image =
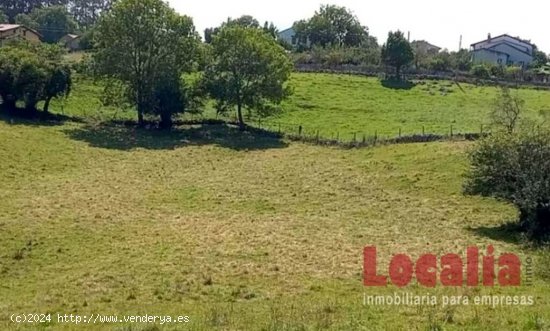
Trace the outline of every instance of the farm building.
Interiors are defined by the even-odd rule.
[[[279,40],[283,40],[285,42],[290,45],[295,46],[299,43],[296,37],[296,33],[294,29],[295,28],[289,28],[279,32],[278,37]]]
[[[67,34],[60,39],[58,43],[70,51],[77,51],[81,49],[80,43],[81,37],[82,36],[71,34]]]
[[[0,24],[0,46],[6,42],[10,40],[26,40],[30,42],[37,43],[41,42],[40,40],[41,36],[38,32],[32,29],[26,27],[22,25],[12,24]]]
[[[420,41],[415,41],[411,42],[411,46],[412,46],[414,50],[424,52],[422,53],[431,54],[438,54],[441,49],[441,47],[436,46],[424,40],[418,40]]]
[[[523,40],[519,38],[510,36],[505,34],[497,37],[493,37],[489,34],[487,39],[471,45],[474,63],[487,63],[495,65],[513,65],[523,67],[525,67],[530,64],[533,60],[534,45],[528,41]]]

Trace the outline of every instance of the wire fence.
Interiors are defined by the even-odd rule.
[[[425,126],[421,126],[418,132],[405,132],[400,128],[397,130],[395,135],[387,134],[379,134],[377,129],[370,133],[358,131],[354,132],[334,130],[331,134],[324,134],[320,129],[310,128],[300,124],[292,124],[269,121],[258,120],[252,121],[250,127],[259,131],[277,135],[283,137],[296,141],[300,141],[319,145],[334,146],[338,146],[350,148],[357,147],[368,147],[376,145],[439,141],[456,140],[477,140],[492,133],[481,123],[477,132],[461,130],[454,124],[449,125],[448,130],[442,133],[441,131],[436,133],[427,131]]]

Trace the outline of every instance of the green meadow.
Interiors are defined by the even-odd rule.
[[[167,133],[103,123],[113,118],[133,118],[135,114],[101,107],[97,97],[102,88],[88,81],[77,81],[70,99],[52,104],[52,111],[80,117],[85,121],[43,122],[18,119],[2,114],[0,121],[0,329],[11,330],[495,330],[546,330],[550,329],[550,253],[530,246],[509,226],[518,215],[512,206],[492,199],[463,196],[462,184],[471,142],[450,142],[395,145],[349,150],[308,145],[252,133],[242,133],[230,125],[186,125]],[[343,134],[377,130],[381,134],[416,132],[422,126],[442,133],[451,123],[464,130],[475,131],[485,119],[495,88],[451,85],[445,96],[429,83],[406,90],[385,89],[376,79],[345,76],[294,74],[295,95],[284,104],[284,112],[266,123],[286,122]],[[385,273],[392,254],[406,253],[417,259],[421,254],[465,253],[467,246],[476,245],[483,250],[494,244],[496,256],[508,251],[533,260],[532,285],[515,288],[424,288],[415,283],[408,287],[365,288],[362,284],[362,250],[366,246],[378,246],[379,272]],[[473,300],[478,296],[533,296],[533,306],[468,305],[380,306],[364,305],[366,295],[392,295],[397,291],[418,295],[455,296]],[[84,315],[189,315],[188,324],[58,324],[57,313]],[[17,313],[54,313],[53,322],[37,325],[10,323],[10,315]],[[548,91],[520,90],[533,114],[544,108],[550,99]]]
[[[290,83],[294,92],[290,98],[284,102],[279,113],[266,119],[259,120],[253,116],[248,116],[247,120],[251,125],[289,133],[298,133],[300,125],[305,135],[316,135],[318,131],[320,136],[326,138],[338,138],[348,141],[354,137],[371,136],[395,137],[399,135],[410,135],[426,133],[441,134],[449,134],[452,126],[453,133],[478,133],[482,130],[486,132],[491,130],[489,115],[499,88],[488,86],[477,86],[463,83],[457,84],[450,81],[417,81],[406,89],[385,86],[378,78],[344,75],[294,73]],[[132,111],[122,111],[102,106],[99,99],[102,89],[101,84],[85,80],[76,82],[70,97],[62,103],[57,103],[58,109],[63,109],[66,114],[87,117],[102,121],[113,119],[133,119],[136,114]],[[513,91],[524,99],[526,116],[532,118],[538,117],[540,113],[550,111],[550,91],[524,88]],[[217,118],[212,104],[207,104],[204,113],[200,115],[185,115],[184,119]],[[224,119],[233,120],[235,115],[231,114]]]

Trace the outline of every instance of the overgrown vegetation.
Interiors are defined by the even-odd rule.
[[[37,108],[37,104],[41,101],[45,101],[43,111],[48,112],[50,102],[54,98],[67,96],[70,92],[71,86],[71,71],[68,65],[62,63],[62,53],[60,49],[54,46],[40,45],[32,45],[23,43],[2,47],[0,54],[0,95],[3,101],[2,107],[10,111],[15,110],[18,101],[24,102],[26,110],[34,112]]]
[[[550,132],[545,128],[535,125],[521,124],[524,101],[516,95],[512,95],[508,89],[503,89],[495,102],[495,108],[491,115],[495,130],[494,134],[482,140],[470,154],[471,168],[465,188],[467,193],[495,197],[514,204],[520,212],[520,227],[525,230],[530,238],[545,241],[550,239]]]

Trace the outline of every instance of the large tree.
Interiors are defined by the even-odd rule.
[[[9,23],[9,19],[7,15],[2,11],[0,9],[0,24],[2,24]]]
[[[33,10],[53,6],[61,5],[66,6],[69,1],[67,0],[2,0],[0,3],[0,10],[4,12],[9,18],[10,22],[15,22],[15,17],[19,14],[30,14]]]
[[[191,70],[197,55],[198,37],[192,19],[187,16],[181,16],[161,0],[121,0],[114,5],[112,9],[101,18],[97,31],[97,51],[95,55],[98,71],[101,75],[124,82],[129,90],[132,104],[136,106],[139,124],[144,125],[144,114],[153,110],[157,102],[155,98],[157,88],[164,79],[167,71],[179,74]]]
[[[249,110],[256,110],[260,114],[264,114],[272,110],[288,95],[290,91],[286,83],[290,76],[292,66],[283,48],[269,35],[258,29],[246,28],[237,26],[223,28],[214,38],[212,44],[213,62],[207,69],[205,75],[205,85],[210,94],[217,102],[217,109],[221,112],[236,108],[239,125],[242,131],[245,127],[243,116],[243,108],[245,107]]]
[[[319,10],[315,12],[314,16],[307,20],[298,21],[294,25],[297,37],[302,41],[308,40],[313,45],[319,45],[324,47],[328,45],[339,46],[346,46],[351,47],[360,45],[366,41],[368,36],[368,28],[361,25],[360,21],[351,11],[346,8],[333,5],[322,5]]]
[[[205,29],[204,34],[205,42],[209,44],[212,42],[214,36],[219,33],[220,30],[227,27],[234,27],[238,26],[240,27],[247,28],[260,29],[274,38],[278,37],[277,36],[277,29],[272,22],[265,22],[263,28],[260,24],[259,21],[252,16],[248,15],[244,15],[240,17],[235,19],[230,17],[218,27]]]
[[[105,12],[111,8],[113,4],[113,0],[71,0],[68,7],[71,14],[79,26],[79,28],[84,30],[89,28],[93,26],[97,23],[99,19],[101,14]]]
[[[43,41],[50,43],[57,43],[65,35],[76,31],[77,25],[67,10],[66,6],[52,6],[46,8],[36,9],[29,15],[33,22],[36,22],[36,27],[43,37]]]
[[[411,63],[414,59],[414,53],[411,45],[400,30],[395,32],[389,32],[388,38],[386,42],[382,47],[381,55],[382,61],[385,65],[393,66],[396,70],[396,74],[397,78],[400,78],[401,68]]]

